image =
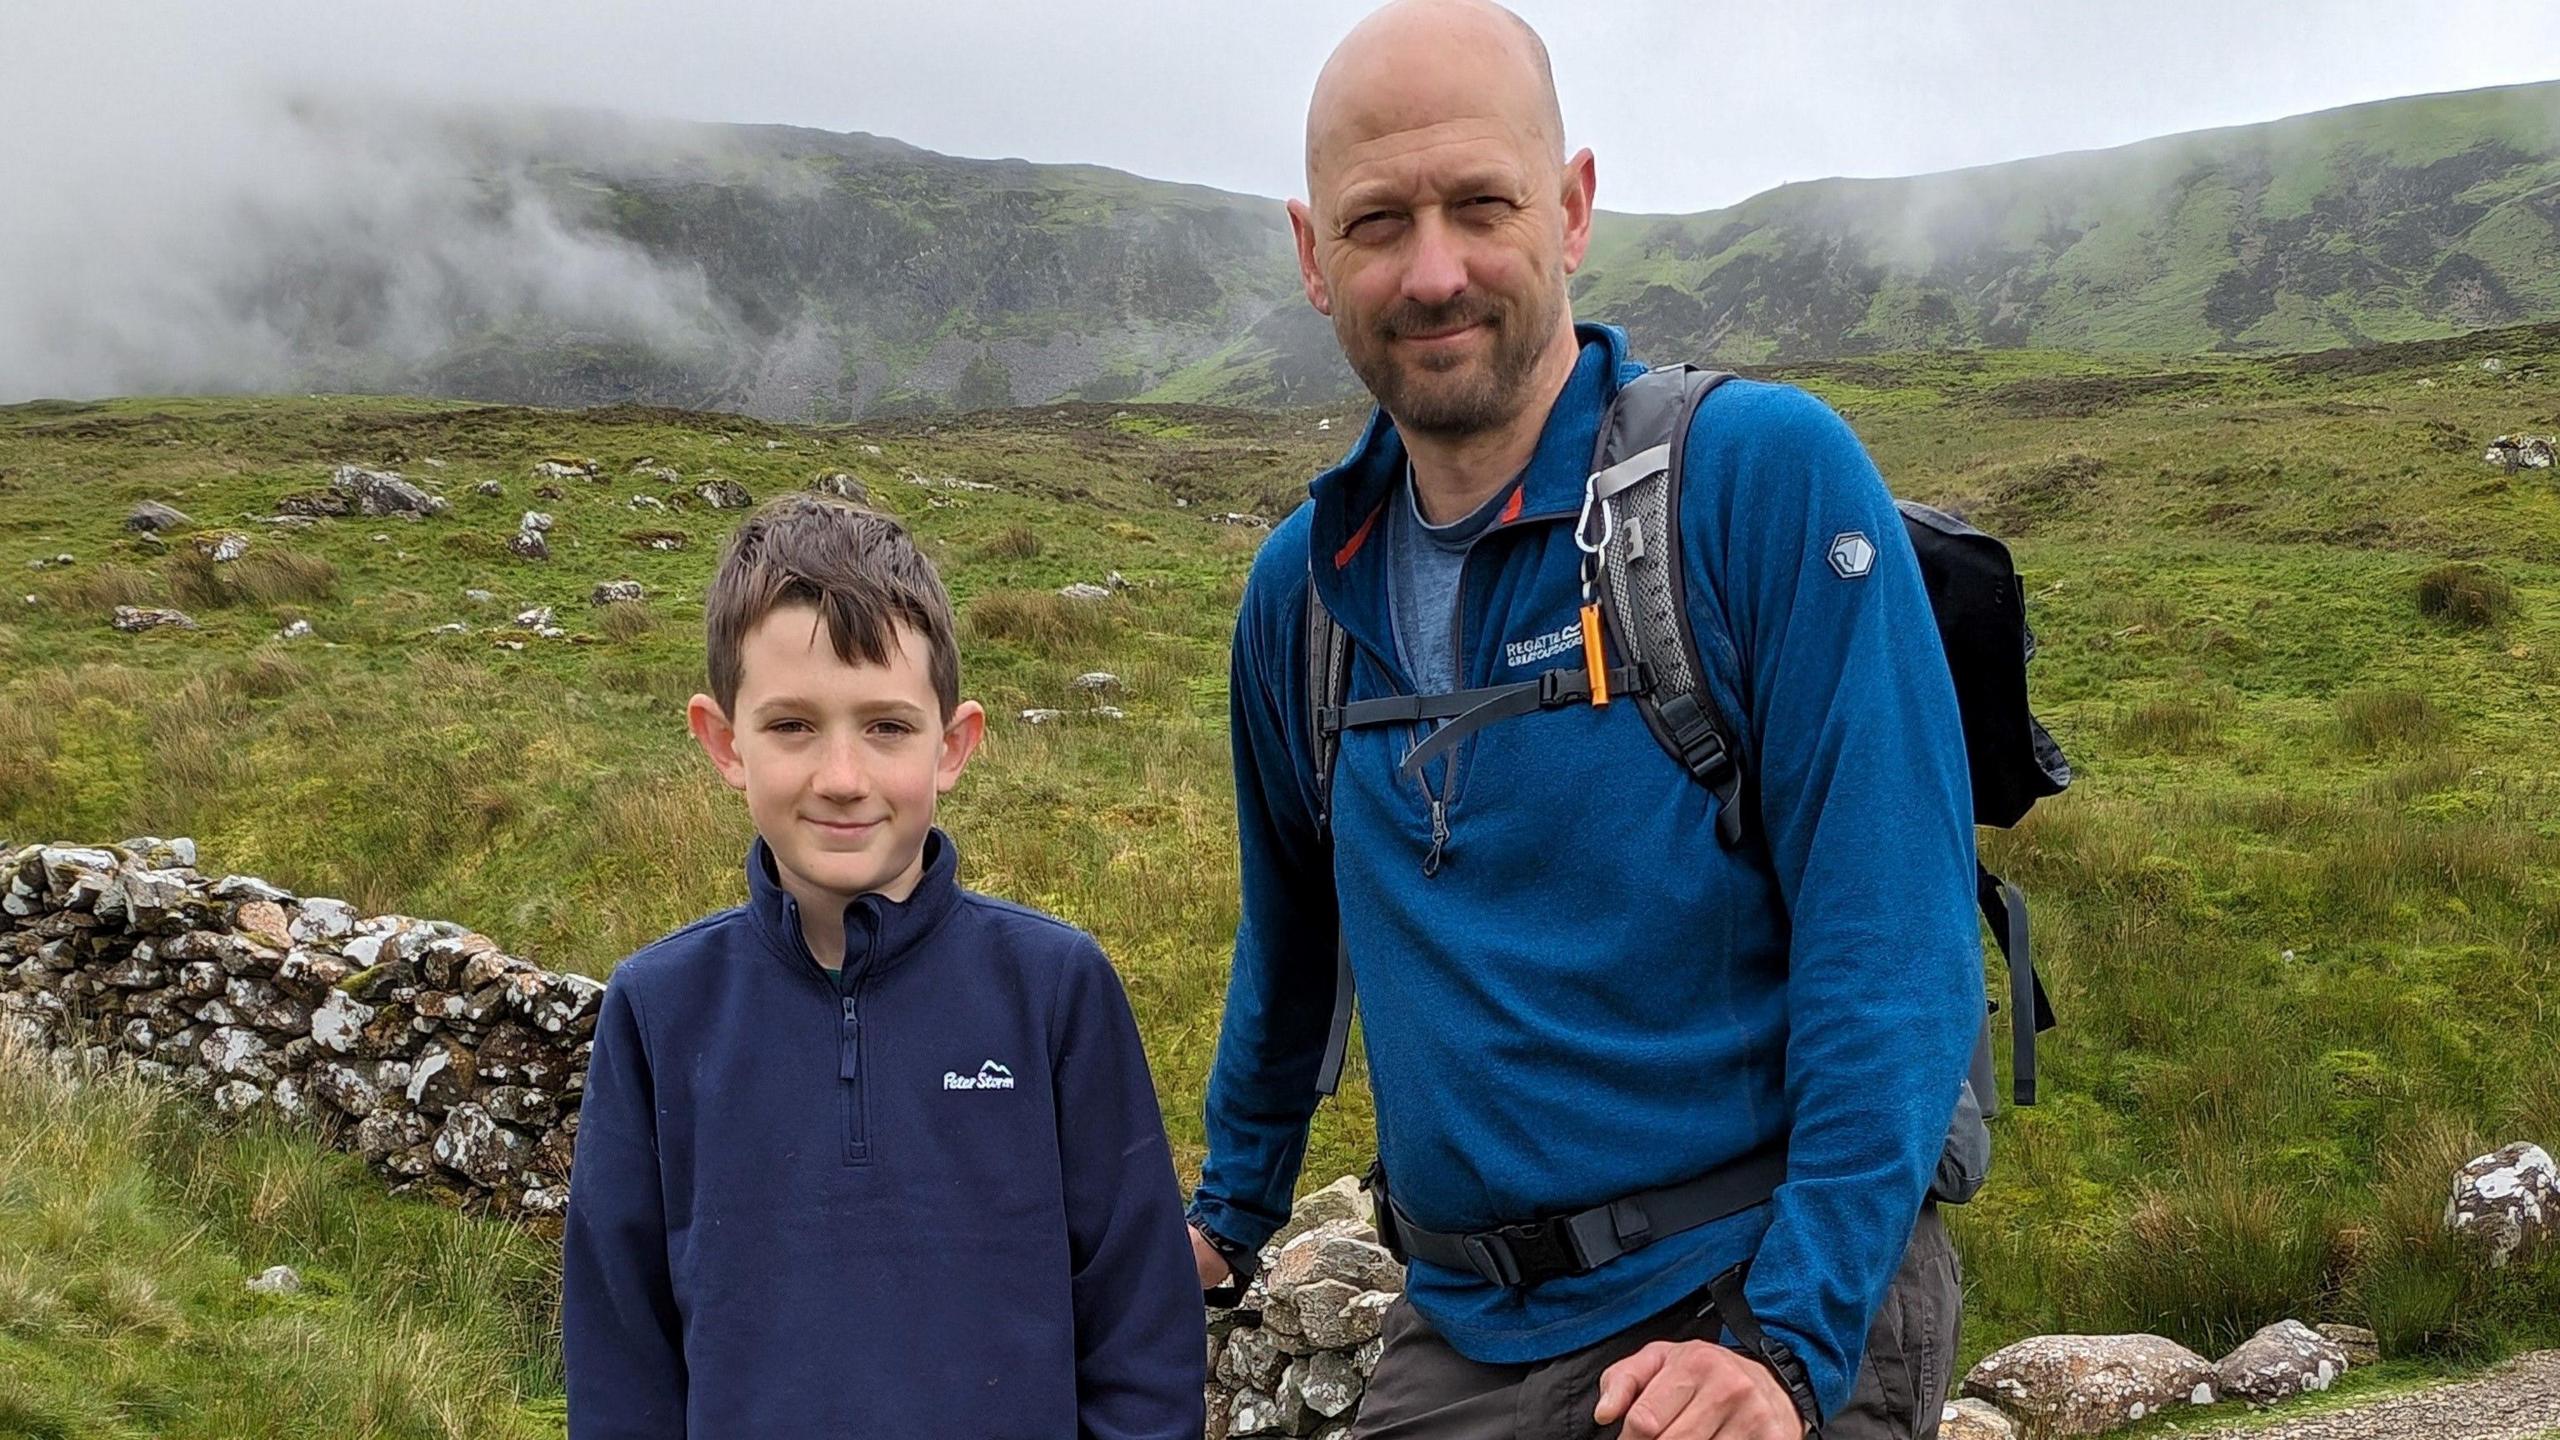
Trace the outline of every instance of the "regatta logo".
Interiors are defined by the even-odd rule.
[[[1015,1081],[1008,1068],[989,1059],[975,1075],[964,1076],[956,1072],[946,1072],[943,1078],[943,1087],[946,1091],[959,1090],[1009,1090],[1015,1087]]]
[[[1579,625],[1568,625],[1531,639],[1505,642],[1505,664],[1514,669],[1530,666],[1582,647],[1583,640]]]

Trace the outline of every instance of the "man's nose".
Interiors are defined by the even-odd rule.
[[[1449,303],[1465,291],[1468,283],[1463,237],[1437,206],[1418,214],[1411,232],[1412,243],[1404,279],[1404,298],[1420,304],[1436,306]]]

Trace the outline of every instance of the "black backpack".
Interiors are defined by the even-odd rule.
[[[1576,539],[1585,553],[1585,578],[1606,628],[1607,653],[1623,662],[1597,674],[1589,665],[1553,669],[1532,680],[1438,696],[1397,696],[1348,704],[1348,639],[1313,590],[1308,590],[1309,735],[1313,746],[1317,827],[1330,835],[1332,773],[1342,729],[1440,720],[1403,763],[1410,773],[1488,722],[1538,709],[1587,702],[1599,686],[1634,701],[1656,741],[1719,800],[1717,840],[1729,848],[1746,842],[1748,826],[1746,759],[1705,688],[1680,566],[1680,506],[1686,438],[1698,405],[1731,375],[1683,366],[1656,368],[1622,386],[1601,428]],[[2041,797],[2061,792],[2073,778],[2066,757],[2027,707],[2026,666],[2036,652],[2018,577],[2005,544],[1941,511],[1906,500],[1896,502],[1919,563],[1957,694],[1978,825],[2013,827]],[[2035,1037],[2055,1020],[2031,956],[2024,894],[1977,864],[1977,901],[2006,963],[2012,1019],[2013,1100],[2022,1106],[2036,1103]],[[1987,1016],[1932,1190],[1932,1197],[1954,1204],[1972,1198],[1987,1170],[1989,1138],[1984,1122],[1996,1109],[1991,1022]],[[1339,946],[1335,1006],[1318,1089],[1333,1093],[1347,1053],[1354,997],[1346,943]],[[1843,535],[1828,557],[1846,575],[1873,562],[1863,536]],[[1585,661],[1603,652],[1586,644]]]

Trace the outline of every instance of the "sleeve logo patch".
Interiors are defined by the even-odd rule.
[[[1876,557],[1876,547],[1863,532],[1842,532],[1832,539],[1828,552],[1828,562],[1836,575],[1845,580],[1862,578],[1872,570]]]

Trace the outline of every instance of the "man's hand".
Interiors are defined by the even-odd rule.
[[[1201,1286],[1204,1291],[1214,1289],[1227,1283],[1233,1275],[1232,1266],[1210,1245],[1197,1225],[1187,1226]]]
[[[1784,1386],[1768,1367],[1724,1345],[1706,1341],[1654,1342],[1608,1368],[1601,1377],[1595,1421],[1603,1427],[1625,1418],[1624,1440],[1799,1440],[1805,1427]]]

